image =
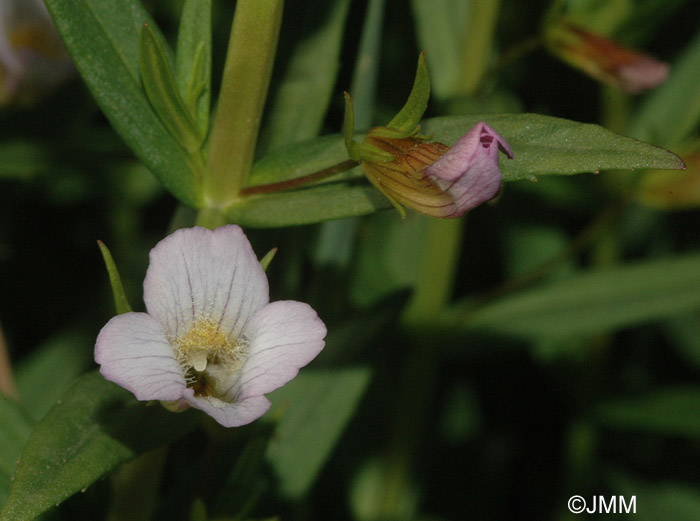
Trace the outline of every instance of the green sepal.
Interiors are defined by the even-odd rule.
[[[212,37],[211,0],[186,0],[183,5],[177,43],[175,73],[175,77],[179,91],[191,116],[197,123],[200,132],[203,137],[208,133],[210,113],[211,81],[211,43]]]
[[[399,213],[402,219],[406,219],[406,212],[405,208],[388,193],[382,186],[378,184],[373,184],[389,201],[392,205]]]
[[[370,144],[364,142],[357,144],[356,143],[355,152],[358,157],[356,160],[362,161],[381,162],[389,162],[394,160],[395,156]]]
[[[426,110],[430,95],[430,81],[424,51],[419,56],[417,69],[412,90],[406,103],[399,113],[390,121],[387,127],[398,130],[408,132],[412,132],[420,122]]]
[[[103,242],[98,240],[98,245],[102,254],[108,273],[111,286],[117,314],[121,314],[133,311],[132,310],[124,291],[119,272],[109,250]]]
[[[345,112],[343,128],[345,146],[350,159],[357,161],[387,162],[395,159],[393,155],[364,142],[360,143],[354,140],[354,113],[352,101],[349,94],[345,91]],[[375,135],[376,128],[373,128],[367,135]],[[393,137],[394,135],[390,129],[386,130],[390,130],[391,136],[387,137]],[[400,135],[402,131],[394,131]]]
[[[264,271],[267,271],[267,269],[275,256],[278,250],[278,248],[274,247],[276,248],[273,248],[259,261]]]
[[[422,136],[419,137],[418,133],[420,129],[420,125],[416,125],[412,130],[408,131],[396,129],[389,127],[376,127],[372,128],[369,134],[373,137],[387,138],[392,139],[403,139],[409,137],[425,138]]]
[[[148,99],[154,110],[163,124],[182,147],[192,155],[200,149],[203,139],[196,124],[178,91],[172,68],[163,44],[152,29],[149,24],[144,24],[141,31],[139,46],[139,60],[142,85]]]

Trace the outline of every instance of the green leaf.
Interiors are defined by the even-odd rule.
[[[36,426],[25,446],[15,473],[9,496],[0,513],[0,521],[15,521],[30,520],[88,486],[119,464],[134,458],[141,453],[174,441],[196,427],[197,416],[189,413],[173,414],[159,406],[147,407],[143,402],[137,402],[129,392],[107,381],[97,371],[80,377]]]
[[[263,150],[270,150],[317,136],[322,127],[330,101],[333,95],[340,63],[345,24],[350,4],[350,0],[339,0],[334,2],[311,3],[306,7],[296,6],[285,11],[285,22],[280,39],[284,41],[295,40],[291,56],[285,60],[285,74],[277,83],[278,87],[271,92],[268,115],[261,139]]]
[[[101,251],[108,273],[114,299],[116,312],[118,314],[126,313],[132,311],[132,309],[129,303],[122,284],[120,275],[109,250],[105,244],[98,240],[98,245]]]
[[[176,197],[189,206],[197,207],[201,205],[198,183],[195,172],[190,166],[188,156],[164,126],[150,105],[141,87],[139,75],[139,35],[144,22],[156,27],[139,0],[47,0],[46,4],[81,75],[114,128],[135,153]]]
[[[165,47],[149,24],[144,24],[141,30],[140,49],[140,70],[143,87],[150,102],[156,113],[164,125],[182,147],[191,154],[198,152],[203,140],[197,125],[179,93]]]
[[[4,503],[10,488],[11,476],[24,445],[32,430],[32,422],[18,404],[0,394],[0,504]]]
[[[678,521],[695,521],[700,510],[700,491],[697,486],[691,486],[686,483],[663,480],[643,481],[636,476],[621,472],[608,472],[606,479],[613,493],[622,495],[626,500],[626,505],[630,504],[632,497],[636,497],[636,510],[633,515],[627,517],[642,521],[657,521],[663,519]]]
[[[227,215],[228,220],[249,227],[276,227],[309,224],[334,219],[371,214],[381,209],[389,208],[390,204],[380,192],[366,184],[349,185],[342,183],[330,183],[303,189],[260,196],[247,197],[240,205],[229,208]]]
[[[435,140],[452,144],[479,122],[486,121],[507,139],[513,147],[515,156],[511,161],[502,156],[500,165],[504,181],[533,179],[540,175],[567,175],[611,169],[633,169],[652,168],[681,169],[685,165],[676,155],[664,149],[613,133],[599,126],[533,114],[487,114],[483,115],[443,117],[425,120],[422,128]],[[386,199],[365,181],[361,168],[357,167],[321,183],[298,190],[247,197],[226,212],[230,220],[247,226],[268,227],[303,224],[367,214],[390,207]],[[300,177],[348,160],[343,135],[333,134],[278,149],[256,162],[249,178],[250,186],[262,185]],[[353,184],[360,178],[360,184]]]
[[[390,128],[399,130],[405,132],[410,132],[414,130],[419,123],[426,110],[430,95],[430,82],[424,53],[420,53],[414,83],[410,94],[404,106],[400,111],[386,126]]]
[[[356,247],[353,283],[351,287],[351,297],[354,303],[360,307],[369,306],[399,290],[414,287],[420,274],[421,262],[416,257],[416,244],[423,244],[426,239],[429,219],[415,213],[408,214],[405,220],[397,219],[392,212],[374,216],[363,223],[362,235],[363,239]]]
[[[671,152],[649,144],[608,131],[601,126],[534,114],[488,114],[484,115],[440,117],[427,120],[421,130],[433,139],[449,145],[453,144],[475,124],[483,120],[490,125],[510,143],[514,152],[514,160],[508,160],[501,156],[500,167],[504,181],[531,179],[541,175],[568,175],[606,170],[663,169],[683,169],[685,165],[680,158]]]
[[[269,445],[267,455],[279,481],[280,490],[289,498],[299,498],[310,488],[332,451],[353,414],[369,383],[370,371],[364,368],[303,371],[292,381],[269,396],[274,406],[283,411],[276,433]]]
[[[456,305],[444,318],[444,326],[464,329],[485,328],[502,334],[531,339],[548,337],[565,338],[578,335],[593,334],[664,318],[700,307],[700,293],[696,290],[700,283],[700,254],[695,254],[650,261],[601,270],[582,273],[563,280],[520,292],[471,311],[469,302]]]
[[[70,329],[59,333],[44,342],[27,357],[23,358],[17,366],[16,381],[19,394],[23,408],[33,419],[38,420],[42,418],[78,376],[84,373],[92,363],[92,353],[94,348],[95,338],[80,330]],[[50,373],[51,377],[47,378]]]
[[[673,146],[678,144],[689,137],[700,121],[700,92],[697,87],[700,82],[700,31],[695,38],[688,46],[686,51],[673,65],[668,80],[656,89],[648,96],[631,124],[630,131],[633,136],[646,140],[652,140],[664,146]]]
[[[205,137],[208,132],[210,112],[212,44],[212,25],[211,0],[186,0],[183,6],[177,42],[175,75],[180,94],[185,102],[191,116],[197,121],[200,134]]]
[[[638,397],[614,400],[603,404],[594,410],[594,417],[605,426],[628,431],[640,431],[658,435],[696,439],[700,438],[700,417],[696,414],[700,407],[700,387],[677,387],[653,392]]]

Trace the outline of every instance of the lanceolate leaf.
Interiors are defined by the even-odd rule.
[[[340,64],[340,59],[345,23],[350,4],[349,0],[313,3],[305,7],[288,5],[285,15],[286,24],[282,27],[282,41],[292,36],[296,41],[290,57],[285,60],[284,74],[277,88],[271,90],[268,113],[265,126],[262,130],[260,143],[264,150],[273,150],[281,146],[311,138],[318,135],[331,100]]]
[[[56,404],[36,426],[25,446],[15,472],[10,494],[0,513],[0,521],[28,521],[91,484],[119,464],[129,460],[146,451],[174,441],[194,428],[197,417],[189,413],[178,414],[170,413],[160,406],[147,407],[144,403],[137,402],[129,392],[104,379],[95,371],[77,379]]]
[[[175,75],[182,98],[186,101],[189,109],[194,109],[191,114],[197,120],[200,132],[205,136],[208,130],[210,113],[212,44],[212,27],[211,0],[186,0],[183,6],[178,36],[176,58],[176,71]]]
[[[203,141],[196,123],[194,119],[194,115],[190,113],[178,90],[172,68],[166,52],[164,42],[160,40],[149,24],[144,24],[141,30],[140,49],[140,69],[142,85],[151,104],[161,121],[176,140],[181,145],[190,153],[197,153]]]
[[[568,175],[612,169],[682,169],[685,165],[676,155],[664,149],[613,133],[599,126],[533,114],[486,114],[428,119],[423,122],[421,133],[430,135],[431,139],[451,145],[478,122],[485,121],[509,141],[514,151],[513,161],[501,156],[500,165],[504,181],[533,179],[541,175]],[[311,223],[331,219],[362,215],[390,207],[378,192],[364,183],[362,170],[358,167],[313,186],[286,192],[248,197],[229,209],[229,218],[248,226],[268,227]],[[259,160],[254,166],[249,179],[251,186],[267,184],[299,177],[339,163],[348,159],[342,136],[335,134],[281,148]]]
[[[176,197],[186,204],[196,207],[200,205],[198,186],[195,173],[188,165],[188,157],[159,119],[151,107],[140,85],[139,72],[139,33],[144,23],[155,25],[139,0],[47,0],[46,4],[77,66],[95,98],[115,129],[138,156]]]
[[[488,114],[484,115],[443,117],[427,120],[420,131],[450,146],[472,126],[483,119],[510,143],[514,152],[514,160],[501,159],[500,166],[504,181],[531,179],[541,175],[568,175],[606,170],[661,169],[681,169],[685,166],[680,158],[665,149],[614,133],[600,126],[534,114]]]
[[[293,498],[302,497],[313,483],[354,412],[370,381],[371,371],[367,368],[352,368],[343,370],[323,371],[306,371],[270,396],[272,403],[283,411],[276,433],[268,447],[267,456],[279,480],[279,486],[284,494]]]
[[[329,183],[303,189],[262,196],[253,196],[245,199],[241,204],[231,208],[227,215],[230,221],[248,227],[274,227],[307,224],[353,216],[366,215],[391,206],[388,200],[377,190],[365,183],[350,184],[342,183]]]
[[[480,328],[525,339],[552,338],[567,338],[578,335],[590,335],[654,320],[659,320],[700,307],[700,253],[691,255],[662,259],[580,274],[498,300],[474,311],[468,303],[458,305],[443,317],[445,327],[466,330]]]

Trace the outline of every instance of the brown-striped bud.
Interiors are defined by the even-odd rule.
[[[430,142],[412,137],[397,138],[387,137],[386,129],[377,126],[367,134],[363,144],[391,155],[395,158],[390,161],[362,160],[362,166],[369,180],[395,204],[403,205],[428,216],[443,218],[459,217],[478,205],[492,198],[500,189],[501,175],[498,166],[498,154],[499,148],[512,159],[512,151],[508,143],[486,123],[480,122],[451,147],[438,142]]]

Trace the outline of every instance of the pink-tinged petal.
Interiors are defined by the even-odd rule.
[[[161,326],[147,314],[131,312],[113,317],[102,329],[97,338],[95,349],[95,360],[101,366],[100,371],[105,378],[129,390],[140,400],[176,400],[180,398],[186,387],[185,379],[171,347],[164,335]]]
[[[324,339],[327,331],[325,325],[312,308],[304,303],[293,301],[277,301],[269,304],[259,311],[245,327],[244,334],[249,343],[249,353],[247,361],[240,371],[237,379],[226,394],[226,398],[240,400],[270,392],[280,387],[296,376],[300,368],[306,365],[318,355],[325,345]]]
[[[433,180],[455,200],[455,210],[451,217],[458,217],[484,202],[494,197],[500,189],[501,175],[498,165],[498,154],[500,149],[510,158],[514,157],[509,143],[486,123],[482,122],[475,126],[456,143],[439,159],[425,170],[425,174]]]
[[[236,427],[248,424],[262,416],[269,408],[271,404],[265,396],[254,396],[237,402],[231,403],[226,402],[214,397],[196,397],[191,389],[188,389],[185,395],[185,399],[193,407],[201,410],[213,418],[219,423],[225,427]]]
[[[667,78],[669,73],[669,65],[644,55],[638,55],[635,59],[618,67],[617,72],[619,79],[621,88],[626,91],[632,93],[639,93],[657,86],[664,82]]]
[[[221,331],[235,338],[239,336],[244,324],[269,301],[269,290],[266,276],[246,237],[238,226],[227,225],[213,231],[199,227],[178,230],[158,243],[150,253],[150,263],[144,283],[144,298],[149,314],[164,326],[167,338],[173,339],[188,331],[195,321],[205,319],[217,323]]]

